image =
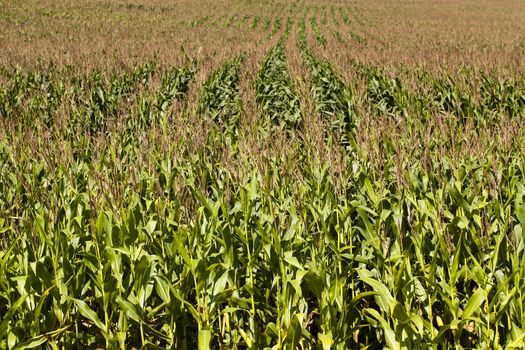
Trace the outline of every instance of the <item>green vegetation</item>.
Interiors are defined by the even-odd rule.
[[[150,59],[138,64],[113,64],[106,68],[41,62],[33,66],[0,66],[0,349],[401,349],[523,349],[525,342],[525,77],[521,73],[462,65],[458,68],[382,64],[383,55],[364,62],[344,55],[350,47],[380,46],[375,37],[358,28],[366,38],[353,33],[355,22],[365,27],[379,21],[368,11],[339,4],[293,2],[286,12],[258,13],[257,3],[247,13],[240,10],[181,19],[181,26],[199,32],[212,25],[230,36],[206,51],[190,55],[183,49],[176,60]],[[242,35],[255,35],[260,41],[250,47],[221,48]],[[114,11],[169,12],[149,5],[121,5]]]
[[[297,44],[303,54],[304,61],[310,72],[311,80],[311,93],[316,111],[320,114],[323,119],[327,120],[338,141],[349,150],[355,145],[354,135],[356,120],[354,109],[354,102],[349,89],[335,69],[329,62],[320,62],[307,46],[306,39],[305,18],[306,14],[304,14],[298,27]]]
[[[278,33],[282,26],[282,18],[280,17],[276,17],[278,18],[275,18],[272,29],[269,35],[268,34],[268,39],[270,39],[272,38]]]
[[[214,72],[210,78],[206,82],[203,89],[203,93],[199,102],[198,113],[212,120],[224,129],[229,128],[229,133],[235,133],[236,124],[242,110],[241,100],[239,94],[239,69],[244,57],[242,56],[237,59],[229,61],[223,66]]]
[[[317,8],[314,8],[314,12],[310,18],[310,24],[315,38],[321,47],[326,48],[327,41],[326,40],[324,36],[321,32],[317,24],[317,12],[318,12]]]
[[[261,19],[261,17],[259,16],[255,16],[253,19],[251,26],[251,29],[256,29],[258,26]]]
[[[351,21],[344,7],[339,7],[339,13],[345,25],[350,25]]]
[[[269,29],[271,22],[271,18],[266,18],[263,25],[263,30],[265,31]]]
[[[265,115],[269,117],[270,121],[285,128],[298,126],[302,119],[299,98],[295,91],[292,80],[288,71],[284,49],[284,42],[280,41],[270,52],[261,66],[256,82],[256,94],[257,102]]]
[[[336,14],[336,6],[335,8],[332,4],[330,7],[330,14],[332,21],[333,22],[335,26],[339,26],[339,21]]]

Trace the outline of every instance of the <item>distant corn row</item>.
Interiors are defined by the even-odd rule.
[[[320,21],[321,25],[326,26],[328,25],[327,10],[327,9],[326,5],[322,5],[321,8],[321,17]]]
[[[317,24],[317,16],[318,10],[316,6],[313,13],[310,18],[310,24],[315,38],[321,47],[325,48],[327,43],[326,39],[321,32]]]
[[[302,52],[304,61],[310,72],[311,84],[311,93],[316,110],[331,126],[332,131],[335,135],[337,141],[343,144],[347,148],[352,148],[355,142],[353,134],[355,132],[356,120],[354,109],[354,102],[351,92],[342,79],[336,72],[334,67],[329,62],[321,62],[316,58],[307,45],[305,23],[306,12],[301,19],[298,27],[297,40],[297,44]]]
[[[343,7],[338,7],[339,13],[345,25],[350,25],[351,21],[347,13]]]
[[[240,84],[239,72],[244,56],[240,56],[239,58],[231,60],[227,62],[213,73],[204,84],[203,91],[199,103],[197,113],[210,119],[218,125],[225,131],[228,130],[228,133],[235,133],[236,125],[242,109],[242,103],[239,94],[239,82]]]
[[[153,61],[110,74],[103,74],[96,70],[80,73],[71,68],[58,70],[51,67],[41,71],[4,70],[0,73],[4,78],[0,88],[0,115],[6,120],[16,121],[19,128],[35,128],[38,124],[50,128],[56,123],[66,126],[65,131],[87,130],[91,133],[97,133],[125,118],[131,129],[139,129],[157,124],[170,116],[174,102],[182,102],[188,94],[189,88],[198,67],[196,62],[189,62],[181,67],[163,68]],[[416,72],[416,88],[411,88],[398,76],[387,74],[380,68],[356,62],[355,71],[366,83],[365,95],[358,97],[371,112],[378,115],[402,116],[409,119],[427,119],[437,114],[455,115],[463,123],[472,123],[476,125],[494,125],[503,117],[521,117],[525,112],[525,78],[521,76],[500,78],[492,74],[470,71],[466,68],[459,72],[433,76],[423,69]],[[286,66],[282,42],[263,64],[265,68],[258,73],[262,79],[262,72],[286,72],[284,77],[275,78],[285,81],[287,86],[293,85]],[[283,38],[289,37],[294,20],[289,16]],[[302,42],[306,42],[304,24],[302,22]],[[297,102],[291,102],[291,109],[297,111]],[[285,93],[292,97],[293,87],[289,94],[284,88]],[[259,83],[259,95],[264,90]],[[267,86],[266,94],[274,90]],[[36,124],[33,115],[39,116]]]
[[[190,66],[179,68],[175,68],[170,71],[163,74],[159,91],[156,98],[156,105],[162,110],[166,110],[169,105],[175,100],[181,100],[188,92],[190,83],[195,75],[196,69],[196,64],[195,62]]]
[[[336,6],[335,8],[332,4],[330,7],[330,14],[332,21],[334,24],[334,25],[338,26],[340,25],[336,12]]]
[[[108,79],[104,78],[100,71],[93,71],[85,75],[78,76],[71,67],[68,71],[61,72],[52,68],[48,70],[47,74],[37,71],[31,72],[23,72],[16,69],[10,72],[6,71],[2,73],[7,77],[7,83],[0,91],[0,115],[4,118],[16,120],[19,125],[29,126],[33,124],[31,118],[35,115],[39,115],[42,122],[50,127],[61,108],[67,108],[70,112],[70,126],[79,126],[95,132],[105,123],[115,118],[122,103],[128,98],[132,97],[135,89],[140,85],[146,84],[155,70],[155,64],[149,63],[144,65],[135,67],[130,72],[121,72]],[[70,76],[70,81],[65,80],[62,76]]]
[[[292,79],[288,71],[284,49],[284,42],[280,41],[269,53],[262,64],[256,80],[256,100],[262,110],[264,115],[268,117],[272,123],[279,125],[285,128],[291,128],[299,126],[302,119],[299,98],[295,91]]]
[[[270,33],[267,38],[268,39],[270,39],[274,37],[282,27],[282,19],[281,17],[277,17],[274,22],[273,25],[272,29]]]
[[[351,27],[349,26],[353,23],[357,23],[362,27],[364,27],[364,24],[354,16],[354,20],[350,19],[350,15],[349,17],[346,7],[338,7],[339,16],[340,16],[342,20],[346,27]],[[349,33],[352,40],[358,43],[362,44],[366,43],[366,38],[356,33],[352,30],[350,30]],[[343,41],[340,34],[336,34],[336,39],[339,41]],[[353,9],[349,8],[348,11],[353,14],[352,10]]]

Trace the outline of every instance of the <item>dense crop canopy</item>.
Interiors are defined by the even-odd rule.
[[[519,4],[495,4],[490,1],[468,6],[455,3],[353,1],[350,8],[346,2],[298,1],[191,2],[187,0],[133,4],[58,0],[29,5],[32,1],[0,2],[0,254],[0,349],[22,349],[524,349],[525,338],[525,78],[515,57],[522,57]],[[90,48],[104,47],[95,63],[69,64],[80,28],[90,28]],[[57,46],[66,27],[69,39],[48,60],[17,62],[18,55],[44,55],[45,39]],[[447,41],[428,23],[448,25]],[[137,46],[156,49],[160,37],[162,50],[142,56]],[[497,56],[481,56],[492,49],[485,39],[496,40]],[[458,35],[464,27],[457,18],[465,18],[467,40]],[[125,51],[132,63],[115,58]],[[501,65],[499,59],[516,64],[515,69]],[[55,30],[41,30],[42,22]]]

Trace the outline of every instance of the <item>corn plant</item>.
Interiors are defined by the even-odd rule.
[[[402,84],[399,78],[387,78],[384,73],[375,68],[366,67],[362,67],[364,75],[368,81],[367,96],[372,109],[375,113],[388,114],[405,113],[409,105],[409,96]]]
[[[263,30],[265,31],[269,29],[271,22],[271,18],[266,18],[263,25]]]
[[[280,17],[276,17],[278,18],[275,18],[272,29],[270,33],[267,38],[269,40],[275,36],[278,33],[282,26],[282,18]]]
[[[182,68],[175,68],[170,71],[165,73],[162,77],[161,86],[158,93],[157,102],[160,109],[165,109],[167,105],[177,99],[182,99],[187,93],[189,89],[189,85],[196,71],[196,63],[194,62],[191,66]]]
[[[338,10],[344,24],[348,26],[350,25],[351,21],[344,7],[339,7]]]
[[[257,29],[258,26],[261,20],[261,17],[259,16],[254,16],[253,21],[252,19],[252,23],[250,27],[252,29]]]
[[[224,130],[230,128],[230,132],[234,132],[242,108],[239,93],[239,72],[244,56],[240,56],[239,58],[229,61],[211,75],[204,85],[203,91],[198,108],[198,113],[212,120],[219,125]]]
[[[321,32],[317,24],[317,14],[318,10],[315,6],[314,11],[314,12],[310,18],[310,24],[314,34],[314,36],[316,40],[321,46],[321,47],[325,48],[327,43],[326,39],[322,33]]]
[[[308,44],[307,17],[316,41],[321,37],[317,22],[327,26],[328,6],[295,1],[275,19],[261,16],[256,25],[273,38],[283,28],[279,42],[268,51],[256,72],[249,72],[248,52],[211,69],[200,90],[193,92],[198,63],[190,58],[175,67],[156,58],[132,65],[116,65],[110,68],[69,66],[53,63],[20,67],[0,67],[0,349],[521,349],[525,347],[525,166],[523,122],[525,81],[519,73],[486,72],[470,67],[393,67],[354,60],[349,73],[355,80],[345,82],[339,66]],[[215,18],[198,18],[181,23],[184,27],[211,25],[240,29],[253,19],[240,10]],[[351,23],[347,6],[338,6],[340,25],[369,25],[371,21],[356,9]],[[297,68],[288,66],[291,39],[295,33],[302,61]],[[292,72],[306,68],[307,93],[300,97]],[[156,12],[157,7],[122,3],[117,9]],[[302,107],[320,117],[303,120]],[[375,39],[362,27],[363,39]],[[329,8],[336,26],[335,5]]]
[[[354,110],[354,102],[351,92],[333,66],[326,62],[320,62],[309,49],[306,42],[305,21],[305,16],[303,16],[298,26],[297,41],[298,47],[302,50],[304,61],[310,72],[311,82],[311,92],[316,110],[320,114],[322,118],[328,121],[335,136],[345,147],[352,148],[355,143],[353,135],[355,131],[356,121]]]
[[[337,17],[336,12],[336,7],[332,5],[330,7],[330,15],[333,23],[337,26],[341,25]]]
[[[325,28],[328,23],[327,13],[327,9],[325,5],[322,5],[321,9],[322,13],[320,22]]]
[[[265,115],[268,116],[271,122],[287,128],[297,127],[301,121],[301,111],[298,97],[295,91],[292,80],[288,71],[284,49],[284,43],[281,41],[269,52],[260,69],[256,81],[256,100]]]

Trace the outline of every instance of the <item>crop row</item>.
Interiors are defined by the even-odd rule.
[[[4,89],[0,89],[0,115],[20,127],[35,127],[34,114],[39,116],[38,122],[49,128],[56,122],[67,123],[67,129],[75,130],[80,129],[95,133],[115,122],[121,117],[125,117],[136,127],[148,126],[162,118],[171,107],[174,100],[180,100],[185,97],[196,69],[195,63],[183,68],[175,68],[161,74],[159,89],[151,96],[136,93],[147,92],[149,79],[157,72],[156,64],[151,62],[133,68],[129,71],[123,70],[117,74],[105,77],[97,70],[79,76],[72,72],[60,72],[51,69],[49,74],[31,73],[23,73],[17,70],[7,73],[8,81]],[[66,112],[69,118],[63,117]],[[60,74],[68,78],[64,79]]]
[[[184,66],[170,69],[159,69],[153,61],[108,75],[103,75],[96,70],[81,74],[71,71],[48,69],[43,73],[38,71],[24,72],[15,69],[3,71],[3,82],[0,87],[0,114],[4,120],[14,121],[18,128],[26,127],[35,128],[38,124],[49,128],[57,122],[67,126],[63,131],[87,130],[94,134],[122,118],[127,119],[131,128],[138,129],[157,123],[169,116],[174,102],[183,100],[188,93],[189,85],[197,68],[196,63],[189,63]],[[357,91],[365,91],[364,95],[356,96],[373,114],[399,116],[410,119],[428,119],[435,115],[455,115],[458,122],[479,125],[493,125],[506,116],[516,118],[522,116],[525,110],[525,79],[521,76],[503,78],[492,74],[474,72],[465,69],[457,73],[434,76],[422,69],[403,78],[387,73],[377,67],[356,63],[354,67],[358,77],[364,81],[366,89],[357,88],[352,82],[344,82]],[[278,113],[271,96],[281,95],[281,106],[288,114],[283,119],[299,121],[300,117],[298,102],[284,56],[284,46],[281,42],[263,62],[256,84],[258,101],[275,112],[270,113],[275,120]],[[294,22],[289,16],[283,37],[288,36]],[[324,77],[332,76],[327,70],[318,75]],[[39,116],[37,124],[33,118],[34,114]],[[270,84],[274,79],[280,83]],[[403,79],[413,80],[411,84]]]
[[[301,121],[301,112],[299,98],[297,94],[287,66],[283,41],[280,41],[268,54],[261,66],[256,81],[256,100],[265,115],[275,124],[281,125],[285,128],[292,128],[298,126]]]
[[[238,58],[227,62],[213,73],[205,83],[199,102],[197,114],[202,115],[212,120],[224,130],[229,129],[230,134],[235,131],[238,119],[242,110],[242,105],[239,93],[239,82],[240,84],[239,72],[244,56]]]
[[[396,165],[395,149],[385,152],[384,166],[377,171],[358,151],[346,154],[347,164],[335,177],[329,165],[313,162],[303,145],[290,145],[293,155],[257,163],[246,153],[242,171],[234,172],[205,152],[180,157],[142,150],[145,136],[137,137],[136,129],[153,125],[155,118],[169,118],[170,105],[185,98],[196,67],[192,62],[185,67],[163,71],[156,87],[143,96],[133,91],[150,81],[156,65],[147,65],[106,78],[94,74],[69,82],[52,71],[47,76],[8,71],[2,102],[7,111],[1,122],[20,122],[19,128],[3,130],[0,146],[0,348],[60,347],[123,348],[127,346],[158,348],[262,347],[347,348],[366,347],[449,348],[454,346],[517,349],[525,340],[523,294],[525,168],[522,153],[494,153],[490,158],[467,158],[455,163],[435,155],[425,168],[416,158]],[[352,92],[330,65],[317,59],[306,45],[305,17],[299,22],[297,39],[310,72],[314,107],[329,123],[343,121],[350,135],[355,121]],[[53,138],[36,132],[37,142],[26,142],[32,126],[41,116],[37,103],[51,105],[54,118],[68,105],[83,106],[87,104],[115,123],[127,122],[124,128],[109,129],[102,145],[80,139],[67,151],[67,128],[50,122]],[[257,97],[264,116],[274,116],[273,123],[291,126],[281,116],[300,111],[297,95],[285,95],[293,89],[281,41],[264,60],[258,78]],[[202,91],[198,112],[228,130],[240,112],[238,91],[240,60],[231,60],[210,75]],[[416,119],[422,116],[402,111],[412,107],[414,95],[399,79],[393,82],[383,71],[358,67],[368,85],[365,101],[375,113]],[[520,77],[502,84],[488,75],[476,92],[466,81],[450,80],[453,87],[464,92],[478,109],[479,103],[516,117],[523,113]],[[426,113],[443,106],[437,78],[425,77],[419,84],[434,88],[422,94]],[[124,105],[129,101],[150,101],[132,106],[131,115],[146,116],[143,126],[119,116],[130,110]],[[150,167],[136,164],[142,158],[150,159]],[[153,134],[147,142],[162,146]],[[458,118],[453,121],[459,130],[464,120]],[[54,90],[49,101],[40,95]],[[50,149],[58,150],[54,158],[45,153]],[[284,103],[297,100],[295,110]],[[400,180],[395,167],[404,167]],[[384,140],[385,149],[394,141]],[[133,108],[149,105],[149,110]]]
[[[297,40],[297,45],[302,52],[304,61],[310,73],[311,85],[311,94],[316,110],[321,116],[325,120],[331,125],[331,129],[338,141],[347,148],[351,148],[354,143],[354,138],[353,134],[355,130],[356,120],[354,109],[354,102],[351,92],[333,66],[327,62],[320,62],[307,46],[305,23],[305,18],[306,14],[304,14],[298,27]]]
[[[314,7],[314,11],[310,18],[310,23],[314,36],[317,41],[321,46],[321,47],[325,48],[327,43],[326,39],[321,32],[317,24],[317,15],[318,9]]]

